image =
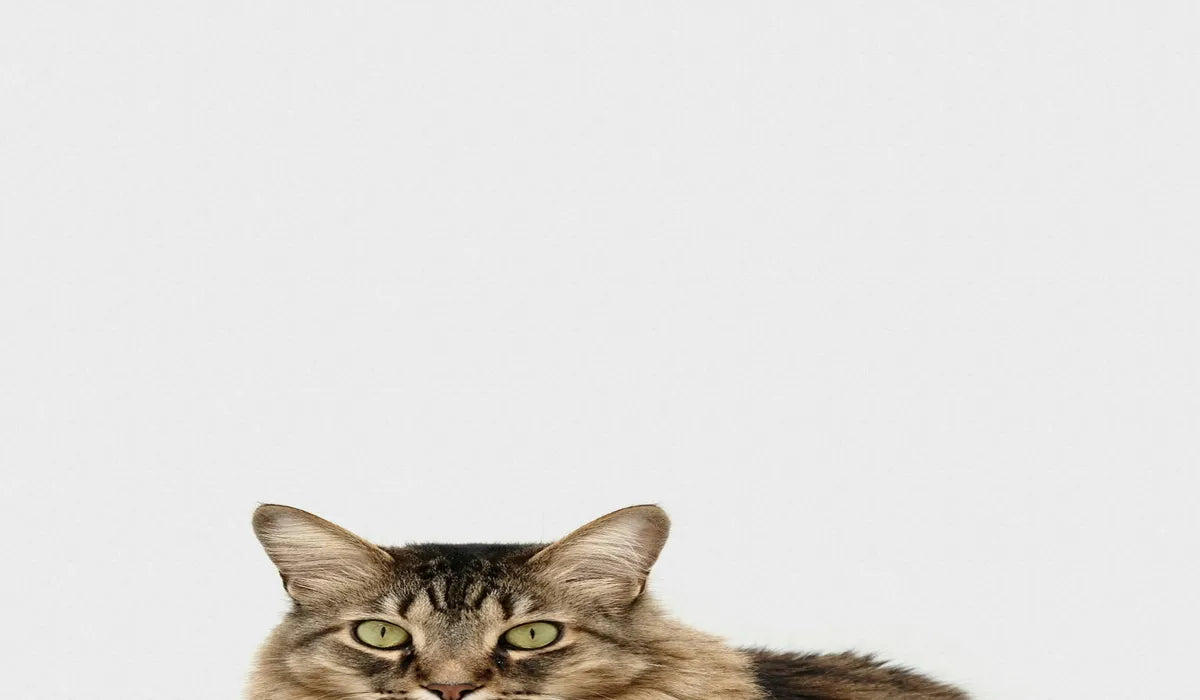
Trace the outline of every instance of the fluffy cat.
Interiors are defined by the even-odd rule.
[[[253,516],[254,531],[279,571],[294,606],[261,649],[249,686],[249,700],[464,700],[586,700],[862,700],[909,699],[966,700],[963,692],[907,670],[855,654],[807,655],[737,649],[669,618],[645,591],[647,576],[668,536],[667,514],[653,504],[624,508],[592,522],[551,545],[435,544],[380,548],[321,518],[288,506],[262,505]]]

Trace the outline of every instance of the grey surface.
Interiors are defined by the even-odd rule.
[[[252,651],[285,606],[276,575],[248,529],[257,501],[294,503],[380,541],[552,538],[617,506],[657,500],[670,510],[677,528],[651,583],[681,618],[745,644],[880,651],[973,688],[981,698],[1182,698],[1194,692],[1198,396],[1197,13],[1195,3],[311,3],[5,3],[0,10],[0,435],[4,697],[26,700],[208,700],[237,697]]]

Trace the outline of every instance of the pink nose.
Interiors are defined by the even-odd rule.
[[[469,693],[477,689],[479,686],[471,684],[430,684],[423,687],[437,694],[444,700],[458,700]]]

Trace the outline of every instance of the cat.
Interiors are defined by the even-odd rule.
[[[717,638],[692,629],[668,617],[646,591],[647,576],[667,538],[670,521],[657,505],[634,506],[607,514],[549,545],[489,544],[427,544],[382,548],[310,513],[289,506],[262,505],[253,514],[253,530],[277,568],[294,606],[262,647],[249,683],[248,700],[465,700],[570,700],[966,700],[967,693],[913,672],[856,654],[799,654],[733,648]]]

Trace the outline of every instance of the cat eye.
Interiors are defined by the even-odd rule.
[[[548,646],[557,640],[560,635],[560,629],[557,625],[547,622],[532,622],[515,627],[507,631],[503,636],[503,642],[509,646],[517,649],[528,650],[537,649]]]
[[[395,649],[409,642],[411,638],[407,630],[397,625],[378,620],[369,620],[358,623],[354,629],[354,636],[360,642],[371,647],[381,649]]]

